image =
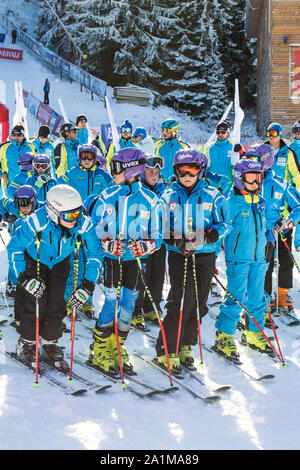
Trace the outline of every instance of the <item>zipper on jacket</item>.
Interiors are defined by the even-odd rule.
[[[256,242],[254,254],[254,260],[257,261],[256,255],[257,251],[258,239],[257,220],[256,219],[254,210],[253,206],[253,202],[251,205],[252,212],[254,217],[255,225]]]
[[[234,255],[237,247],[237,246],[240,235],[240,232],[238,232],[235,243],[233,251],[233,253]]]

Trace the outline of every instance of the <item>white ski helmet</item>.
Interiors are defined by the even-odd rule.
[[[77,190],[70,186],[65,184],[59,184],[54,186],[47,192],[46,201],[46,205],[47,213],[51,220],[57,224],[59,223],[59,218],[63,219],[63,220],[68,222],[72,222],[80,217],[82,210],[83,203],[80,195]]]

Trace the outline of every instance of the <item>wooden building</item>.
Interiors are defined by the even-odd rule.
[[[291,129],[295,121],[300,119],[300,0],[247,0],[246,29],[248,38],[257,38],[257,130],[260,136],[264,137],[266,129],[270,122],[278,122],[283,126],[286,138],[291,136]]]

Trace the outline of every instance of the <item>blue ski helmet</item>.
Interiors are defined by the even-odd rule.
[[[273,132],[277,132],[277,135],[281,137],[283,136],[283,127],[278,123],[271,123],[268,127],[266,132],[266,136],[268,137],[273,134],[271,133]]]
[[[89,144],[83,144],[77,147],[77,156],[79,165],[81,163],[80,159],[80,155],[85,152],[88,152],[93,154],[94,156],[94,163],[95,163],[99,153],[100,153],[100,151],[95,145]]]
[[[36,154],[35,154],[31,152],[26,152],[25,154],[21,155],[18,159],[18,164],[20,168],[21,171],[28,171],[32,172],[33,170],[32,162]]]
[[[161,124],[161,129],[167,129],[171,132],[175,132],[177,135],[179,131],[179,122],[176,120],[172,118],[166,118]]]
[[[260,162],[243,158],[235,164],[233,172],[234,186],[241,191],[245,191],[244,180],[244,175],[248,173],[255,173],[259,174],[263,176],[263,172],[262,165]],[[257,193],[257,189],[256,191],[253,191],[253,193]],[[251,192],[248,190],[247,188],[247,192]]]
[[[130,121],[129,120],[125,120],[125,121],[121,126],[121,132],[125,132],[132,133],[133,127]]]
[[[177,178],[177,170],[180,165],[186,166],[199,166],[200,171],[199,178],[202,177],[206,169],[208,161],[206,156],[202,153],[195,149],[190,148],[186,148],[178,151],[175,153],[173,163],[173,171]]]
[[[145,128],[143,127],[137,127],[134,131],[132,136],[134,137],[138,137],[136,136],[142,137],[142,139],[146,138],[147,136],[147,132]]]
[[[138,176],[145,171],[146,165],[146,157],[143,151],[134,147],[130,147],[128,148],[124,148],[115,153],[112,158],[110,163],[111,171],[112,175],[121,173],[125,170],[125,177],[127,181],[133,178]]]
[[[35,155],[32,163],[33,169],[36,174],[40,172],[37,170],[43,170],[43,173],[49,173],[51,164],[49,155],[44,154],[37,154],[39,155]]]
[[[24,186],[21,186],[15,191],[14,196],[14,202],[17,208],[20,210],[20,206],[26,206],[30,204],[32,204],[32,213],[35,209],[37,204],[36,192],[32,186],[26,185],[22,185]]]
[[[262,166],[263,171],[265,172],[269,170],[272,166],[274,162],[274,151],[272,147],[270,145],[266,144],[254,144],[246,150],[246,159],[249,159],[258,161]]]

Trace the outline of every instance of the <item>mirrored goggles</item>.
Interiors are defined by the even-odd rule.
[[[198,175],[200,172],[200,167],[195,165],[196,166],[186,166],[182,165],[182,166],[177,167],[177,172],[179,177],[183,177],[187,175],[190,176],[194,177]]]
[[[266,132],[268,138],[269,137],[275,137],[279,135],[279,132],[276,130],[270,130]]]
[[[161,128],[161,133],[164,134],[169,135],[173,133],[173,132],[177,132],[178,130],[178,128]]]
[[[84,160],[84,161],[88,160],[91,161],[96,159],[94,158],[96,158],[94,153],[92,152],[81,152],[79,158],[81,159],[79,160]]]
[[[79,208],[77,209],[65,212],[61,212],[59,215],[59,219],[60,218],[67,222],[72,222],[76,220],[81,216],[82,208]]]
[[[132,131],[133,130],[129,127],[122,127],[121,130],[122,133],[131,133]]]
[[[262,174],[260,173],[245,173],[243,176],[243,181],[249,185],[252,185],[257,184],[257,185],[261,184],[262,180]]]
[[[146,167],[149,168],[154,168],[158,167],[159,169],[163,169],[164,167],[164,160],[162,157],[156,156],[154,157],[148,157],[146,160]]]
[[[39,169],[46,170],[50,168],[50,165],[47,163],[33,163],[33,167],[38,170]]]
[[[25,207],[31,204],[32,204],[33,200],[34,199],[23,197],[19,198],[17,198],[16,197],[15,202],[18,207]]]

